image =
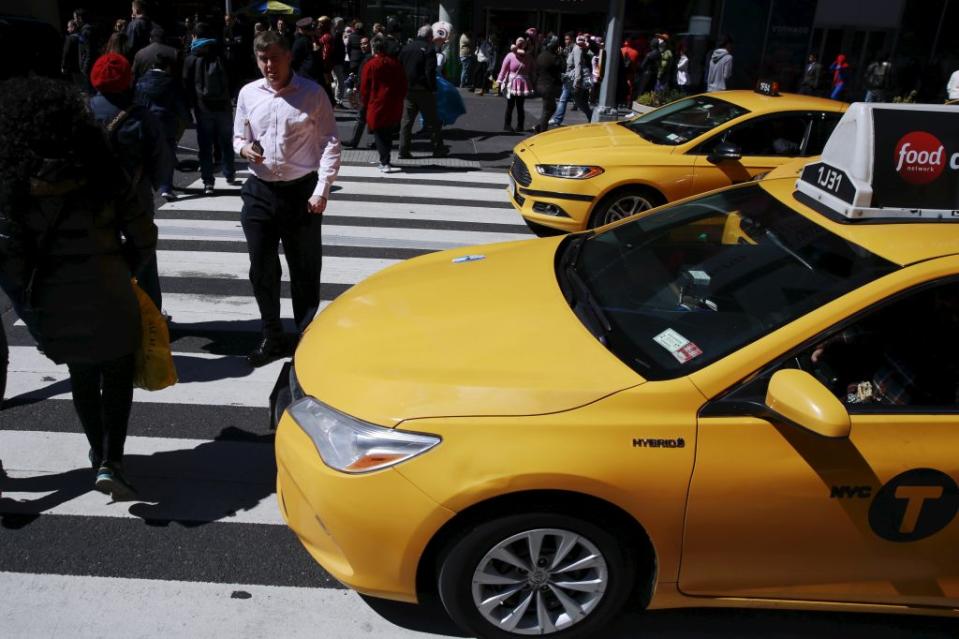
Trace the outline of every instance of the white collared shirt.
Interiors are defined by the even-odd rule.
[[[263,148],[264,161],[259,164],[250,163],[249,168],[256,177],[268,182],[295,180],[315,171],[320,174],[313,196],[320,195],[328,199],[331,187],[338,174],[341,152],[333,110],[326,92],[315,82],[294,74],[289,84],[278,91],[273,90],[265,79],[259,79],[244,86],[238,95],[234,125],[233,148],[238,153],[248,143],[257,140]]]

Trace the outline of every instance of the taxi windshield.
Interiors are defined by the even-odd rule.
[[[662,145],[679,145],[695,138],[731,120],[746,114],[748,110],[723,100],[710,96],[696,96],[677,101],[628,121],[620,123],[650,142]]]
[[[840,296],[894,270],[897,266],[838,236],[796,212],[755,184],[729,190],[674,206],[592,236],[580,235],[569,238],[558,254],[557,277],[574,312],[614,354],[648,380],[667,379],[686,374],[707,365]]]

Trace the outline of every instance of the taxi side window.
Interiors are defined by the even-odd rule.
[[[803,350],[771,366],[705,409],[703,414],[716,416],[752,413],[763,404],[770,377],[779,369],[799,368],[813,375],[840,399],[851,413],[871,412],[876,413],[911,412],[930,413],[959,411],[959,341],[955,337],[959,332],[959,282],[950,282],[913,291],[873,310],[855,321],[837,328]]]
[[[850,408],[874,409],[915,407],[944,408],[959,408],[959,324],[959,282],[921,289],[867,315],[858,321],[834,333],[800,355],[798,364],[806,368],[831,390]]]
[[[803,151],[807,133],[811,123],[807,114],[787,114],[767,117],[748,122],[732,127],[723,137],[722,141],[740,146],[742,156],[795,156],[806,155]]]

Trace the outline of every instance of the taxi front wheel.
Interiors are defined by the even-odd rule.
[[[483,638],[502,639],[536,635],[568,639],[602,636],[601,632],[621,611],[633,587],[637,572],[630,551],[611,532],[576,518],[556,513],[529,513],[500,518],[475,527],[453,544],[443,556],[438,576],[438,589],[444,608],[457,624]]]
[[[604,198],[596,207],[590,217],[589,228],[596,228],[631,216],[660,205],[665,202],[664,198],[650,188],[635,186],[621,189]]]

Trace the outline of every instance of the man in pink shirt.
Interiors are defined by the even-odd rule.
[[[247,358],[255,368],[286,355],[289,349],[280,320],[280,288],[281,272],[278,249],[281,240],[289,271],[294,318],[298,331],[303,332],[319,307],[322,239],[321,224],[331,187],[338,173],[341,151],[332,106],[326,93],[318,84],[291,71],[292,55],[285,39],[274,31],[260,33],[254,40],[254,50],[263,78],[241,88],[237,101],[233,142],[234,150],[247,160],[253,176],[243,184],[241,221],[248,244],[251,265],[249,274],[263,323],[263,339]]]

